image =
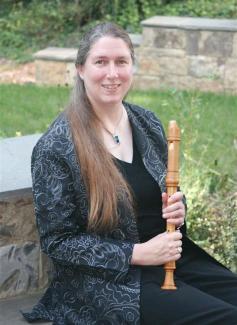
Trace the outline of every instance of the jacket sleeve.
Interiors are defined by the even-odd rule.
[[[51,259],[57,263],[65,265],[78,267],[83,271],[92,275],[111,278],[114,280],[123,280],[128,272],[134,244],[130,242],[104,238],[95,234],[90,234],[83,230],[82,232],[80,207],[76,204],[76,195],[71,170],[66,160],[49,150],[48,150],[37,144],[33,151],[32,158],[32,184],[37,226],[39,232],[42,251],[46,253]]]

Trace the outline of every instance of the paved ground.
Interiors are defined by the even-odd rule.
[[[20,310],[27,311],[31,309],[32,305],[38,300],[41,295],[37,294],[38,295],[34,295],[25,297],[21,297],[9,299],[0,300],[0,325],[24,325],[28,324],[24,319],[19,311]],[[48,325],[53,324],[50,322],[41,322],[36,324]]]

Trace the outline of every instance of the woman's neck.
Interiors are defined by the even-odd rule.
[[[102,128],[103,126],[110,130],[116,128],[121,121],[122,124],[122,116],[125,109],[122,103],[118,103],[120,104],[115,105],[99,107],[98,105],[96,106],[93,105],[93,108],[95,113],[102,124]]]

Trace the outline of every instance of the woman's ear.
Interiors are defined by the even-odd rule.
[[[84,79],[83,68],[83,66],[79,65],[78,65],[76,69],[77,69],[77,72],[82,80]]]

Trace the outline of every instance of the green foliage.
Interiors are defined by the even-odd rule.
[[[224,168],[220,171],[217,170],[217,163],[211,164],[206,155],[209,151],[211,145],[207,145],[200,155],[198,152],[198,147],[202,143],[200,131],[198,127],[203,102],[200,93],[190,93],[188,100],[185,93],[174,90],[173,93],[179,106],[181,111],[180,118],[180,123],[182,135],[182,152],[181,187],[187,198],[188,210],[187,219],[188,233],[191,238],[219,261],[237,273],[237,181],[232,178],[232,174],[223,173]],[[213,141],[213,135],[209,128],[205,136]],[[218,154],[223,155],[221,151]],[[215,150],[219,149],[216,146]]]
[[[11,9],[8,14],[0,18],[0,26],[1,34],[0,43],[1,55],[15,59],[19,57],[19,55],[24,58],[28,59],[32,52],[40,46],[41,48],[54,43],[55,38],[59,47],[64,41],[65,36],[74,31],[76,15],[75,5],[65,2],[59,0],[55,1],[44,1],[40,2],[36,0],[32,0],[26,7],[23,2],[16,2]]]
[[[177,0],[125,0],[121,1],[117,0],[89,0],[85,1],[73,0],[44,0],[40,1],[34,0],[0,0],[0,29],[1,33],[0,42],[0,56],[23,61],[32,59],[32,53],[47,46],[77,47],[80,38],[80,34],[96,23],[103,21],[114,21],[131,33],[137,32],[141,32],[141,26],[140,22],[144,19],[155,15],[198,16],[212,17],[233,18],[237,18],[237,5],[236,0],[189,0],[185,1]]]
[[[227,18],[237,18],[237,5],[236,0],[198,0],[200,1],[192,0],[183,1],[179,0],[168,1],[162,0],[125,0],[121,1],[115,0],[106,0],[102,1],[96,0],[88,0],[80,3],[80,9],[79,18],[81,24],[89,24],[93,19],[100,21],[105,19],[115,21],[130,32],[136,32],[141,30],[140,21],[150,16],[159,15],[188,16],[218,18],[216,17]]]
[[[116,22],[124,28],[129,32],[135,32],[140,30],[140,21],[148,17],[153,15],[156,11],[157,6],[161,2],[158,0],[126,0],[122,1],[116,0],[106,0],[102,1],[96,0],[88,0],[88,1],[80,3],[79,21],[81,25],[88,24],[94,19],[98,21],[104,21],[102,20],[112,21]]]
[[[198,165],[194,168],[192,164],[188,166],[192,169],[182,170],[182,177],[183,191],[187,193],[188,209],[187,223],[189,236],[198,244],[202,247],[218,260],[225,265],[237,272],[237,189],[237,182],[233,181],[228,175],[223,175],[202,165]]]
[[[164,6],[160,6],[156,14],[162,15],[183,16],[205,17],[214,18],[237,18],[237,4],[236,0],[198,0],[200,1],[192,0],[188,0],[184,1],[180,0],[173,0],[175,1],[170,1],[166,4]]]

